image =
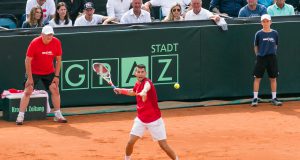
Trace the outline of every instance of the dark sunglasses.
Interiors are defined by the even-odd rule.
[[[180,9],[172,9],[172,12],[176,12],[174,11],[180,12],[182,10]]]

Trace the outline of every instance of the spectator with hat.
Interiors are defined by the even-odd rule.
[[[74,26],[88,26],[102,24],[107,24],[115,19],[110,17],[97,14],[94,14],[95,10],[94,5],[92,2],[86,2],[84,6],[84,11],[83,15],[77,18],[74,24]]]

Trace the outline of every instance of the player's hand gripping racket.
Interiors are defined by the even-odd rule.
[[[94,63],[93,65],[93,69],[97,74],[98,75],[105,80],[108,84],[112,86],[113,90],[114,89],[116,88],[114,84],[113,84],[111,80],[111,76],[110,72],[105,66],[103,63]]]

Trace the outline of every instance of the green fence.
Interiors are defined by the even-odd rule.
[[[107,63],[110,67],[112,74],[112,81],[119,87],[133,87],[135,80],[133,73],[134,66],[138,63],[144,63],[147,67],[148,75],[154,83],[158,91],[159,100],[194,100],[210,98],[223,98],[247,96],[252,96],[252,69],[254,65],[253,41],[255,32],[261,28],[260,23],[229,24],[229,31],[223,31],[218,27],[212,24],[200,26],[196,22],[193,26],[188,22],[180,24],[175,27],[162,24],[147,27],[128,27],[124,29],[89,31],[89,28],[80,28],[81,32],[76,32],[76,28],[66,33],[61,32],[56,35],[62,42],[63,48],[63,61],[61,75],[61,90],[62,106],[69,106],[109,104],[135,102],[135,98],[115,95],[110,87],[92,71],[91,64],[95,62]],[[297,30],[300,26],[300,22],[275,22],[272,27],[279,31],[279,44],[278,55],[280,74],[278,81],[278,94],[295,94],[300,93],[300,75],[298,71],[300,67],[299,40],[300,34]],[[11,88],[21,89],[24,77],[24,62],[26,49],[31,40],[38,35],[15,35],[0,36],[1,52],[0,69],[2,74],[0,90]],[[268,82],[266,78],[262,83],[261,94],[270,94]],[[178,91],[172,87],[177,81],[182,85]]]

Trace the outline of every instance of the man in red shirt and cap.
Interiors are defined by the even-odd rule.
[[[54,115],[55,113],[54,121],[62,123],[66,123],[67,121],[63,116],[60,110],[60,102],[61,104],[59,89],[59,79],[61,63],[62,49],[60,40],[53,36],[54,34],[53,28],[50,26],[45,26],[42,30],[41,36],[38,37],[32,40],[28,47],[25,62],[25,66],[26,70],[24,95],[21,99],[20,105],[19,112],[16,122],[17,125],[22,125],[24,120],[24,115],[30,99],[30,96],[39,81],[42,81],[44,86],[46,90],[50,90],[51,94],[52,101],[54,108]],[[56,61],[55,68],[53,62],[55,58]]]

